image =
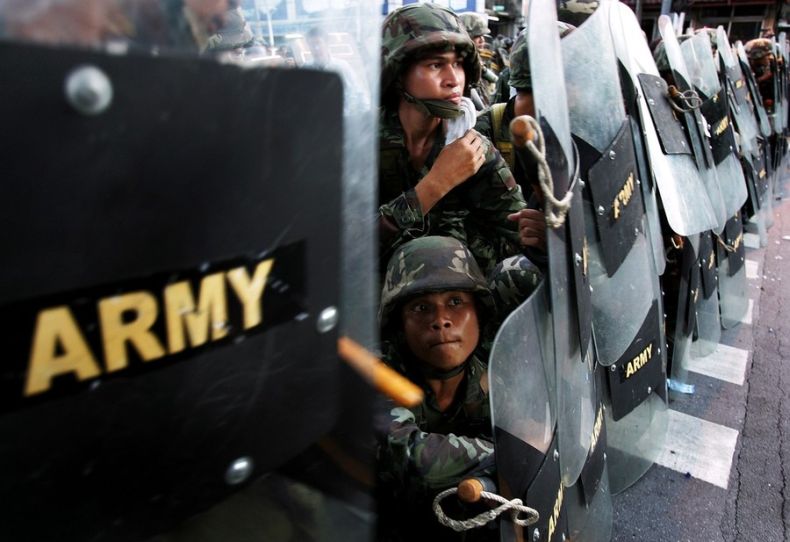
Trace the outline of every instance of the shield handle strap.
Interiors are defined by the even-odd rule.
[[[550,169],[545,156],[545,142],[542,130],[536,119],[527,115],[522,115],[513,119],[510,124],[511,139],[515,148],[528,150],[538,164],[538,178],[545,200],[545,208],[546,224],[555,229],[561,227],[570,208],[573,192],[570,188],[560,200],[554,196],[554,184]]]

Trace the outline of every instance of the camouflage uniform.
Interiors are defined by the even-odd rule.
[[[498,75],[502,67],[503,63],[497,52],[491,49],[486,42],[486,46],[478,50],[483,74],[487,76],[482,78],[477,82],[473,86],[482,101],[482,106],[486,107],[491,103],[490,99],[495,89],[495,82],[493,78]],[[461,13],[459,18],[470,37],[473,39],[483,36],[491,35],[486,16],[482,14],[471,12]]]
[[[582,24],[585,20],[591,16],[601,3],[597,0],[559,0],[557,8],[557,16],[559,21],[567,23],[577,27]]]
[[[452,405],[443,412],[438,409],[435,396],[426,381],[420,363],[411,353],[402,336],[400,308],[409,298],[429,292],[456,290],[474,292],[481,327],[490,313],[492,304],[490,291],[471,253],[462,243],[452,238],[429,236],[411,241],[400,247],[392,257],[387,268],[379,317],[382,327],[382,337],[391,345],[384,357],[393,367],[423,387],[425,398],[423,403],[411,409],[390,405],[377,417],[380,439],[378,458],[378,487],[385,502],[382,508],[379,539],[458,539],[459,535],[439,525],[432,513],[430,505],[435,495],[471,476],[494,476],[494,448],[492,440],[486,364],[476,351],[462,366],[465,376]]]
[[[417,183],[429,172],[445,142],[439,133],[422,169],[418,171],[411,166],[402,128],[395,106],[383,106],[380,115],[379,206],[380,262],[385,263],[394,250],[408,240],[426,235],[441,235],[453,237],[465,243],[474,255],[484,272],[490,272],[498,262],[521,251],[517,224],[507,220],[507,215],[525,208],[526,203],[507,165],[491,143],[485,139],[486,160],[477,173],[448,193],[424,217],[414,189]],[[384,23],[382,70],[382,95],[385,99],[398,89],[400,75],[415,53],[427,47],[453,47],[464,53],[467,87],[479,78],[480,68],[475,47],[451,10],[431,4],[407,5],[391,14]]]

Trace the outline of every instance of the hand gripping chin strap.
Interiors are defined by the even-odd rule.
[[[429,116],[433,116],[443,119],[450,119],[460,117],[463,113],[461,107],[451,102],[443,100],[426,100],[418,99],[403,90],[401,92],[406,101],[414,105],[423,113]]]

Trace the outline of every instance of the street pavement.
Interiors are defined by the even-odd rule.
[[[773,223],[762,236],[754,224],[750,224],[745,235],[748,308],[741,324],[723,331],[717,351],[705,357],[692,360],[688,382],[695,386],[693,395],[670,392],[669,419],[666,441],[655,443],[661,450],[657,463],[636,483],[613,498],[614,518],[612,541],[724,541],[789,540],[790,496],[790,343],[790,193],[785,189],[785,197],[773,198]]]

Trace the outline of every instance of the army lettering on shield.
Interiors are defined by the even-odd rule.
[[[208,342],[225,338],[228,334],[228,317],[227,290],[231,289],[243,307],[243,329],[247,330],[261,322],[261,298],[274,259],[267,259],[257,264],[251,278],[243,266],[207,276],[200,281],[197,304],[189,281],[180,281],[165,287],[159,297],[149,291],[138,291],[102,298],[97,301],[100,333],[103,347],[103,369],[86,341],[78,323],[68,306],[47,308],[40,311],[35,326],[24,391],[25,397],[49,391],[54,377],[72,372],[80,381],[98,377],[103,372],[113,372],[125,369],[129,364],[129,349],[135,350],[143,362],[149,362],[183,350],[200,346]],[[151,330],[160,315],[164,314],[166,325],[166,344]]]
[[[256,259],[203,265],[200,270],[160,274],[150,277],[32,300],[27,300],[0,308],[0,324],[6,331],[5,365],[0,375],[0,412],[12,410],[24,404],[78,391],[97,378],[107,379],[119,374],[130,376],[191,357],[197,352],[289,320],[303,312],[303,243],[296,243]]]
[[[562,509],[564,497],[564,487],[561,482],[557,493],[552,511],[552,515],[549,519],[548,533],[547,540],[551,541],[556,529]]]
[[[624,372],[624,378],[627,379],[631,378],[634,374],[645,366],[652,359],[653,351],[653,344],[651,343],[635,357],[627,363]]]

